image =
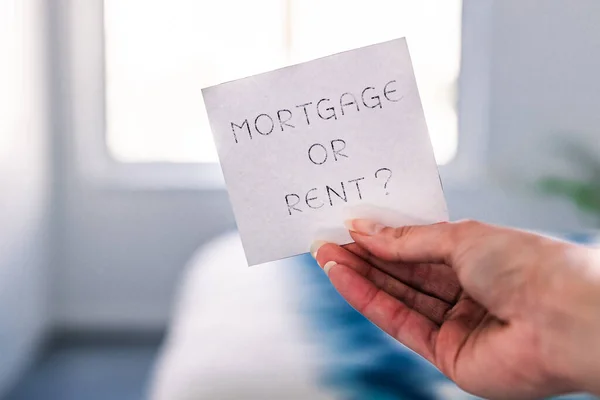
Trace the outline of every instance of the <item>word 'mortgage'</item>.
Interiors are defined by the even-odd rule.
[[[360,112],[361,107],[371,109],[382,108],[384,100],[395,102],[402,100],[403,96],[399,96],[395,88],[396,80],[391,80],[384,85],[382,90],[371,86],[365,87],[358,96],[350,92],[344,92],[337,99],[322,98],[315,102],[309,102],[282,109],[273,114],[261,113],[252,120],[245,119],[241,124],[230,122],[234,140],[237,144],[242,139],[237,135],[244,133],[251,141],[254,133],[264,136],[270,135],[276,128],[282,132],[286,129],[293,129],[300,125],[310,126],[315,120],[336,120],[350,111]]]

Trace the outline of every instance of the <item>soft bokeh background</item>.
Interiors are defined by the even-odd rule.
[[[228,309],[216,299],[223,298],[201,273],[189,272],[209,268],[194,254],[214,250],[215,237],[236,229],[203,110],[201,87],[372,43],[407,36],[452,219],[472,218],[587,240],[598,225],[600,167],[600,2],[593,0],[382,0],[368,2],[333,0],[55,0],[0,0],[0,395],[10,399],[135,399],[145,397],[169,365],[164,337],[188,316],[178,306],[182,286],[195,293],[190,276],[210,294],[188,304],[187,312],[201,324]],[[240,265],[227,264],[212,253],[210,265],[222,265],[211,282],[220,282],[242,270]],[[232,346],[244,338],[206,339],[204,346]],[[186,361],[202,360],[202,350],[192,344],[183,351]],[[278,283],[265,276],[260,290],[275,291]],[[282,320],[263,321],[264,331],[276,330]],[[253,288],[244,286],[236,296],[253,296]]]

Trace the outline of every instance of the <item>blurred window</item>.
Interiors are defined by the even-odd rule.
[[[457,144],[456,84],[460,61],[461,0],[373,0],[367,1],[331,0],[104,0],[104,13],[107,143],[110,154],[120,162],[216,162],[217,157],[203,105],[201,89],[207,86],[341,51],[400,37],[407,38],[438,164],[445,164],[455,156]]]

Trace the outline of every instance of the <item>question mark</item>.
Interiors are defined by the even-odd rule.
[[[392,172],[390,169],[386,168],[381,168],[375,172],[375,178],[378,179],[378,174],[382,171],[387,171],[389,174],[384,184],[384,189],[387,189],[387,186],[392,176]],[[386,195],[388,195],[390,193],[386,191]]]

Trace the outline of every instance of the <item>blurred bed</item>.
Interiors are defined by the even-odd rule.
[[[411,351],[392,340],[346,304],[333,288],[314,260],[306,255],[251,268],[247,267],[239,237],[232,233],[216,239],[199,250],[187,267],[182,280],[168,334],[155,367],[150,393],[151,400],[232,399],[374,399],[467,399],[472,397],[461,391],[438,371]]]

